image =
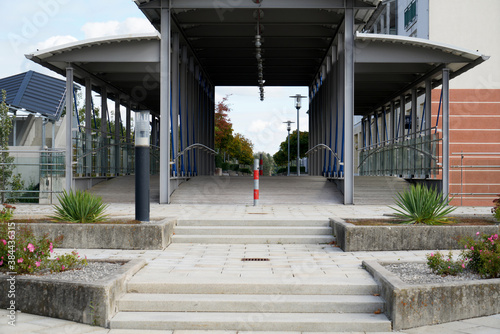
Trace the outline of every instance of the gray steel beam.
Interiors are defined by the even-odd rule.
[[[124,160],[126,164],[126,173],[128,176],[131,172],[131,170],[129,160],[129,151],[130,153],[132,148],[131,143],[131,102],[132,101],[128,100],[126,110],[126,151],[126,155]]]
[[[187,46],[182,46],[181,51],[182,55],[181,55],[180,78],[180,109],[181,129],[182,133],[181,138],[181,150],[184,150],[188,146],[187,135],[188,123],[187,96],[188,96],[187,92],[188,86],[187,81],[188,61]],[[184,173],[188,174],[187,173],[188,165],[187,167],[188,162],[187,155],[183,155],[180,159],[181,159],[181,163],[184,168]]]
[[[172,156],[174,157],[178,154],[179,150],[179,59],[180,49],[179,38],[179,34],[173,31],[172,35],[171,46],[172,50],[171,59],[171,91],[172,121],[171,127],[172,129],[172,145],[173,149]],[[179,171],[179,164],[177,160],[175,161],[176,169],[177,174]]]
[[[344,63],[345,74],[345,78],[344,82],[345,86],[344,94],[345,98],[344,127],[345,144],[344,159],[344,171],[345,175],[344,182],[344,204],[349,205],[354,204],[354,144],[353,137],[354,115],[354,69],[355,65],[354,58],[354,49],[355,45],[354,40],[354,6],[353,1],[346,0],[345,18],[344,53],[345,65]]]
[[[171,30],[171,19],[169,6],[166,6],[161,9],[161,27],[160,66],[160,85],[161,89],[160,96],[160,168],[159,174],[160,182],[159,198],[160,204],[170,204],[170,102],[171,72]]]
[[[405,122],[406,108],[406,100],[404,95],[401,95],[400,98],[400,116],[399,133],[400,141],[403,141],[404,139]]]
[[[345,9],[346,0],[309,0],[305,1],[301,0],[266,0],[258,4],[252,1],[236,2],[233,0],[220,0],[216,1],[196,0],[157,0],[148,2],[136,1],[141,10],[152,9],[158,9],[170,2],[172,9],[215,9],[222,20],[225,12],[230,12],[236,9],[255,9],[257,8],[266,9]],[[365,2],[361,0],[351,0],[352,8],[361,9],[375,9],[374,5]]]
[[[101,90],[101,128],[99,132],[98,130],[100,140],[100,144],[102,149],[100,155],[100,170],[101,176],[106,176],[108,172],[108,143],[107,116],[107,112],[108,108],[107,103],[107,87],[102,85]]]
[[[120,174],[121,169],[121,165],[120,152],[121,152],[120,145],[121,141],[120,128],[121,121],[120,112],[121,105],[119,96],[115,96],[115,116],[114,114],[115,121],[115,127],[114,132],[115,138],[114,145],[115,143],[114,150],[114,172],[115,176],[121,175]]]
[[[65,191],[70,192],[74,186],[73,183],[73,170],[72,166],[73,158],[73,147],[72,143],[73,139],[72,137],[73,131],[72,127],[73,109],[73,89],[74,85],[73,80],[73,68],[69,62],[66,68],[66,144],[65,167],[65,175],[66,179],[65,184]]]
[[[443,197],[446,199],[449,195],[449,166],[450,168],[449,159],[450,152],[449,148],[450,144],[449,139],[449,105],[450,101],[449,88],[450,71],[448,68],[444,68],[442,72],[442,87],[443,95],[442,106],[443,112],[442,127],[442,139],[443,143],[442,156],[442,181]]]

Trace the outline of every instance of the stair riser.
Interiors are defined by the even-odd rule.
[[[249,285],[243,284],[198,284],[194,285],[188,283],[184,284],[180,283],[176,284],[160,283],[157,284],[153,283],[145,284],[128,282],[128,293],[151,293],[174,294],[242,294],[285,295],[289,294],[300,295],[371,295],[379,293],[378,285],[374,284],[358,285],[333,285],[323,284],[313,285],[303,284],[299,285],[293,284],[253,284]]]
[[[261,312],[272,313],[373,313],[378,310],[383,310],[384,307],[383,302],[375,303],[310,303],[304,302],[299,304],[295,303],[262,302],[258,303],[248,302],[211,302],[207,301],[201,302],[176,302],[168,301],[164,302],[152,301],[148,302],[128,301],[118,301],[118,307],[119,311],[124,312],[130,311],[131,312],[252,312],[257,313]],[[269,296],[274,299],[279,299],[279,296]]]
[[[205,237],[184,235],[175,235],[171,238],[173,243],[183,243],[206,244],[326,244],[332,242],[335,238],[332,236],[318,237],[314,238],[300,237],[290,237],[290,238],[275,236],[257,238],[259,237],[245,237],[235,238],[235,236],[209,236]]]
[[[283,221],[279,220],[241,220],[177,220],[177,226],[278,226],[282,227],[289,226],[291,227],[296,226],[300,226],[304,227],[308,226],[319,227],[329,227],[330,225],[328,220],[307,221],[301,220],[287,220]]]
[[[390,322],[378,323],[367,323],[345,322],[341,323],[335,322],[308,323],[300,322],[273,322],[272,314],[262,314],[257,317],[241,314],[241,318],[230,319],[226,322],[196,322],[196,315],[193,315],[193,321],[173,321],[169,322],[163,321],[155,321],[149,322],[145,321],[137,322],[125,322],[111,321],[110,329],[129,329],[152,330],[220,330],[243,331],[285,331],[308,332],[363,332],[367,331],[374,332],[387,332],[391,331],[391,326]],[[268,318],[268,322],[261,322],[262,318]]]
[[[256,227],[234,228],[229,227],[223,228],[214,228],[192,227],[177,227],[174,231],[176,235],[241,235],[245,236],[252,235],[250,236],[269,235],[311,235],[332,235],[332,229],[329,227],[315,227],[301,228],[295,227],[281,228],[281,227],[269,229]]]

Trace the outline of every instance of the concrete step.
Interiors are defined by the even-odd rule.
[[[298,226],[287,226],[283,227],[271,226],[198,226],[176,226],[174,229],[175,235],[241,235],[245,236],[274,235],[324,235],[331,236],[333,232],[331,227],[326,227],[310,226],[306,227]]]
[[[379,297],[371,295],[339,295],[335,296],[327,295],[258,295],[226,294],[150,294],[128,293],[118,301],[118,310],[123,311],[152,312],[255,312],[280,313],[373,313],[384,308],[384,301]]]
[[[195,313],[187,312],[118,312],[110,322],[110,329],[170,330],[234,330],[243,331],[247,330],[256,331],[318,331],[322,332],[363,331],[368,330],[382,332],[391,330],[391,322],[382,314],[350,313],[343,314],[339,313],[253,313],[199,312]]]
[[[216,235],[218,236],[210,235],[179,235],[175,234],[172,238],[173,243],[207,244],[328,244],[336,239],[331,235],[260,235],[256,236],[250,235]]]
[[[177,222],[177,226],[303,226],[301,227],[310,226],[316,226],[329,227],[330,223],[328,219],[316,219],[318,220],[310,219],[285,219],[287,220],[279,219],[247,219],[243,218],[241,219],[205,219],[201,220],[191,219],[179,219]]]
[[[368,279],[363,277],[359,278],[338,277],[334,280],[329,280],[314,277],[310,278],[295,277],[289,278],[253,278],[243,279],[240,277],[231,278],[227,277],[223,278],[215,278],[165,277],[165,275],[160,273],[141,276],[139,273],[130,280],[127,285],[127,293],[133,293],[156,294],[240,294],[271,295],[373,295],[379,293],[379,288],[376,282],[372,279]]]

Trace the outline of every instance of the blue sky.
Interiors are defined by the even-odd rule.
[[[89,38],[133,33],[150,32],[155,30],[132,0],[23,0],[21,1],[2,1],[1,8],[4,15],[0,21],[0,78],[17,74],[29,70],[33,70],[55,76],[57,75],[25,58],[25,54],[51,47]],[[253,87],[216,87],[216,101],[229,94],[231,110],[230,117],[235,131],[244,135],[254,143],[254,152],[263,151],[273,154],[278,150],[279,143],[286,138],[286,125],[281,123],[289,119],[296,122],[296,110],[290,95],[300,94],[307,95],[307,87],[266,87],[266,97],[264,102],[260,102],[258,86]],[[307,130],[308,122],[305,108],[301,109],[300,131]]]

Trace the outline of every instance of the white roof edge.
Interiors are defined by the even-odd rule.
[[[59,53],[72,50],[76,48],[89,47],[96,44],[111,43],[118,43],[123,41],[136,40],[142,40],[155,39],[159,40],[162,38],[158,32],[151,33],[125,34],[123,35],[107,36],[88,39],[60,45],[50,48],[38,51],[24,55],[29,59],[35,57],[42,59],[51,56],[55,53]]]
[[[460,53],[464,57],[471,59],[483,58],[485,61],[491,57],[481,54],[480,52],[467,49],[444,43],[432,41],[426,39],[411,37],[396,35],[379,34],[367,33],[362,33],[356,32],[356,39],[369,40],[376,40],[386,42],[397,42],[401,43],[405,42],[411,44],[429,48],[438,48],[446,52]]]

